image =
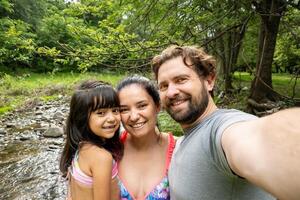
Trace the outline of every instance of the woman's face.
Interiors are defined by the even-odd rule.
[[[157,114],[159,111],[159,107],[155,105],[155,104],[152,98],[143,87],[137,84],[133,84],[124,87],[119,91],[120,107],[121,119],[123,124],[125,128],[131,135],[135,137],[139,137],[155,131],[156,122]]]

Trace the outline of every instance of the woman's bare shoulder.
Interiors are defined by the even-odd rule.
[[[166,140],[168,140],[170,133],[172,135],[175,141],[179,139],[180,137],[181,136],[176,136],[171,132],[161,132],[161,133]]]

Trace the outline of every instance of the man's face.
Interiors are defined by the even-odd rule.
[[[204,112],[208,104],[209,98],[208,88],[212,88],[204,78],[200,78],[195,71],[191,68],[186,66],[183,61],[182,57],[177,57],[167,61],[160,66],[157,79],[162,105],[175,121],[179,122],[182,125],[187,125],[191,124],[197,120]]]

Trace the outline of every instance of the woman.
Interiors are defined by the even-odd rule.
[[[165,200],[170,199],[169,192],[169,185],[167,175],[168,168],[175,144],[175,141],[171,133],[161,133],[156,126],[157,122],[157,116],[160,110],[160,100],[158,92],[153,84],[147,78],[140,76],[131,76],[123,80],[118,84],[117,89],[120,102],[120,106],[121,120],[125,130],[121,135],[121,139],[124,144],[124,155],[119,164],[119,182],[121,197],[122,200],[132,200],[136,199],[141,200]]]

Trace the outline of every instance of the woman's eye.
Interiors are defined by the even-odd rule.
[[[141,104],[137,106],[139,107],[138,108],[142,109],[146,107],[148,105],[146,104]]]
[[[128,112],[128,108],[120,108],[119,112],[120,110],[120,113],[124,113]]]

